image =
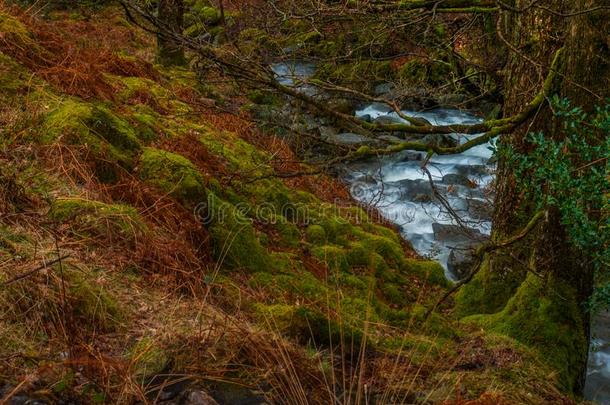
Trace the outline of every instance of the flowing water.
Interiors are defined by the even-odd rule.
[[[420,254],[436,259],[444,266],[448,278],[454,280],[459,277],[452,269],[452,259],[473,244],[485,239],[491,229],[490,207],[493,203],[492,184],[494,177],[494,166],[490,144],[476,146],[459,155],[435,156],[426,164],[430,177],[421,168],[425,154],[407,151],[381,158],[355,163],[348,166],[344,179],[350,186],[353,197],[362,203],[376,207],[386,218],[399,226],[402,234]],[[597,315],[592,324],[591,350],[589,355],[585,391],[585,398],[606,405],[610,405],[610,312]],[[297,61],[288,63],[279,63],[271,66],[281,84],[295,87],[312,95],[317,94],[313,88],[300,82],[315,73],[315,64]],[[437,109],[429,111],[403,111],[406,115],[425,119],[434,125],[471,124],[482,122],[481,118],[467,112],[449,109]],[[367,120],[388,119],[393,122],[402,121],[399,116],[384,105],[371,104],[357,110],[354,114]],[[437,199],[430,184],[430,180],[460,218],[460,224]],[[476,135],[452,134],[453,141],[461,144]]]
[[[376,207],[386,218],[399,226],[404,237],[409,240],[419,254],[437,259],[445,268],[447,277],[454,280],[458,277],[450,270],[448,263],[451,249],[465,249],[490,234],[491,227],[490,208],[492,195],[490,191],[494,168],[491,162],[492,152],[489,144],[475,147],[459,155],[435,156],[426,164],[430,177],[421,168],[425,153],[407,151],[379,159],[371,160],[350,165],[345,179],[351,186],[352,196],[362,203]],[[481,122],[480,118],[463,111],[446,109],[437,109],[424,112],[402,111],[407,115],[428,120],[433,125],[472,124]],[[356,111],[356,115],[374,120],[384,117],[399,121],[398,115],[382,105],[373,104]],[[461,220],[457,222],[451,212],[435,198],[433,187],[443,196]],[[454,134],[450,136],[455,142],[464,143],[476,135]]]

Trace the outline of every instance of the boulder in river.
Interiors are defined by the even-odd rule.
[[[385,95],[391,93],[394,89],[395,87],[393,83],[383,83],[376,85],[374,89],[374,94],[377,96]]]
[[[466,201],[467,205],[467,209],[471,217],[478,220],[491,221],[492,216],[493,212],[493,205],[489,202],[471,198],[467,198]]]
[[[429,181],[421,179],[415,180],[406,179],[391,184],[395,186],[400,190],[401,195],[401,199],[411,201],[416,201],[416,199],[420,202],[427,198],[432,199],[434,195],[432,188]]]
[[[442,181],[443,184],[452,185],[460,185],[469,188],[476,188],[476,184],[466,176],[460,174],[450,173],[452,174],[447,174],[443,176]]]
[[[422,143],[429,145],[446,148],[458,146],[458,141],[451,136],[446,134],[429,134],[422,138]]]
[[[351,146],[360,146],[369,145],[375,142],[372,139],[355,133],[339,133],[341,134],[332,135],[327,138],[330,142],[342,145]]]
[[[392,135],[386,134],[382,134],[377,137],[379,140],[392,143],[400,143],[404,141],[404,140],[398,137]]]
[[[374,119],[373,122],[376,124],[382,125],[386,125],[399,124],[404,123],[400,118],[393,116],[386,115],[382,115]]]
[[[458,280],[462,280],[469,275],[475,262],[475,259],[472,254],[473,252],[472,248],[461,248],[457,247],[459,248],[454,248],[450,251],[447,263],[447,268],[450,273],[455,276]]]
[[[471,246],[483,242],[489,238],[476,229],[462,227],[458,225],[435,223],[432,224],[435,240],[442,242],[448,245],[459,246]]]
[[[457,165],[455,169],[456,169],[457,173],[464,176],[476,176],[478,177],[488,175],[490,174],[491,170],[488,166],[484,165]]]

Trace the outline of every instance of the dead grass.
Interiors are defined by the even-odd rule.
[[[107,78],[106,74],[125,76],[147,77],[154,80],[159,78],[159,74],[148,61],[118,55],[117,50],[126,49],[126,44],[134,44],[141,40],[134,30],[129,27],[108,23],[106,19],[118,17],[111,15],[101,16],[85,21],[63,18],[52,21],[43,20],[25,12],[21,9],[0,4],[0,12],[14,16],[26,26],[29,32],[28,36],[18,38],[14,35],[0,36],[0,50],[13,58],[49,83],[65,93],[87,99],[94,98],[112,100],[117,87]]]

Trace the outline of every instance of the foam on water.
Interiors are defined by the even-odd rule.
[[[455,224],[454,220],[438,202],[422,200],[419,195],[426,192],[429,180],[427,176],[421,169],[421,162],[424,157],[424,153],[407,152],[386,157],[379,160],[355,164],[346,179],[350,183],[353,196],[362,203],[373,205],[387,218],[400,226],[403,236],[408,239],[419,253],[437,259],[447,268],[447,260],[451,246],[442,240],[436,240],[433,231],[433,224]],[[492,153],[487,143],[473,148],[460,155],[435,156],[428,162],[427,167],[434,181],[439,183],[447,174],[456,174],[465,176],[478,186],[472,188],[460,186],[450,187],[438,183],[439,190],[445,189],[447,199],[458,212],[468,226],[484,234],[489,234],[491,227],[489,220],[477,220],[465,207],[465,201],[477,201],[484,202],[486,198],[485,190],[493,179],[493,165],[489,163]],[[432,125],[473,124],[480,123],[482,119],[463,111],[448,109],[436,109],[424,112],[410,111],[402,111],[407,115],[428,120]],[[398,115],[385,106],[378,104],[371,104],[357,111],[355,116],[362,117],[369,115],[372,120],[384,116],[400,119]],[[461,144],[479,135],[451,134]],[[455,275],[447,273],[448,278],[455,279]],[[422,193],[416,192],[421,188]]]

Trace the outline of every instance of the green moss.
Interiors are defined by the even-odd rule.
[[[403,248],[400,244],[388,238],[377,235],[370,235],[363,241],[377,253],[384,258],[384,259],[389,265],[397,267],[404,265],[405,261]]]
[[[339,246],[333,245],[325,245],[321,246],[317,246],[313,247],[311,251],[313,256],[317,258],[320,261],[326,264],[330,269],[338,271],[349,271],[350,265],[347,256],[346,250]]]
[[[321,219],[318,224],[324,229],[328,242],[336,244],[347,244],[349,239],[352,235],[354,226],[347,220],[339,216],[330,215]]]
[[[572,390],[587,359],[587,342],[582,315],[574,289],[565,283],[552,279],[544,280],[529,272],[526,278],[514,295],[500,312],[488,315],[475,315],[465,318],[465,322],[475,323],[485,330],[507,335],[539,351],[542,359],[560,373],[562,386],[567,390]]]
[[[396,284],[390,283],[385,283],[381,285],[381,290],[385,298],[391,303],[397,305],[403,306],[406,304],[405,299],[405,295],[400,286]]]
[[[392,79],[394,75],[390,62],[386,61],[375,61],[369,59],[347,64],[322,64],[315,73],[314,78],[339,84],[347,85],[350,84],[359,87],[367,87],[376,82],[388,81]]]
[[[247,96],[249,100],[256,104],[263,105],[278,105],[281,103],[281,99],[278,95],[268,91],[255,90],[248,93]]]
[[[306,235],[307,241],[313,244],[319,245],[325,243],[327,239],[326,237],[326,233],[323,227],[319,225],[309,225],[306,229]]]
[[[418,85],[425,84],[434,85],[438,85],[452,81],[452,69],[450,64],[440,61],[431,61],[419,59],[414,59],[402,66],[398,73],[398,77],[409,84]]]
[[[351,242],[347,257],[348,261],[351,266],[357,266],[366,267],[370,264],[372,259],[371,256],[372,251],[370,247],[361,242]]]
[[[274,269],[271,258],[268,253],[261,245],[250,220],[243,215],[235,206],[210,193],[208,200],[208,214],[211,220],[210,231],[214,244],[214,255],[218,262],[230,268],[244,268],[253,272],[262,271],[268,272]]]
[[[444,270],[438,262],[410,259],[406,259],[404,267],[405,271],[415,275],[423,280],[427,280],[429,283],[443,287],[449,287],[451,283],[445,276]]]
[[[132,242],[141,234],[147,231],[147,227],[135,208],[126,205],[118,204],[107,204],[97,201],[88,200],[80,198],[67,197],[55,199],[49,212],[49,217],[53,220],[63,222],[68,222],[75,233],[81,233],[85,236],[92,235],[102,236],[111,238],[116,237]]]
[[[163,372],[166,367],[169,363],[169,357],[164,349],[152,337],[143,337],[131,347],[127,354],[128,359],[131,364],[132,375],[137,382],[142,382],[146,379]]]
[[[277,216],[273,221],[274,227],[277,231],[280,237],[280,243],[282,246],[295,248],[300,246],[301,240],[301,234],[298,228],[292,223],[288,221],[285,217],[281,216]]]
[[[412,318],[419,330],[429,335],[449,338],[453,338],[457,336],[456,331],[457,328],[453,325],[451,325],[447,319],[435,312],[429,314],[426,319],[427,310],[429,309],[420,304],[414,304],[410,309],[410,311]]]
[[[205,182],[202,176],[192,162],[180,155],[173,153],[153,148],[145,148],[141,156],[139,168],[139,175],[142,180],[154,185],[182,202],[190,204],[195,204],[205,201],[206,191],[204,186]]]
[[[121,310],[119,304],[111,294],[105,290],[93,280],[77,270],[73,270],[68,273],[69,281],[69,295],[74,314],[81,322],[89,325],[97,329],[108,330],[115,330],[124,319],[124,315]]]
[[[462,287],[456,295],[456,316],[461,317],[473,314],[485,314],[498,312],[503,308],[521,284],[525,277],[525,273],[519,269],[519,271],[513,270],[513,266],[508,267],[503,265],[504,259],[500,257],[486,256],[479,271],[470,282]]]
[[[117,175],[115,165],[120,165],[127,168],[131,167],[133,158],[140,150],[140,145],[134,129],[124,120],[120,118],[103,106],[96,106],[78,101],[68,99],[59,104],[44,120],[40,141],[44,143],[51,143],[60,141],[72,144],[86,146],[92,153],[97,163],[96,173],[101,180],[110,182],[115,180]]]

